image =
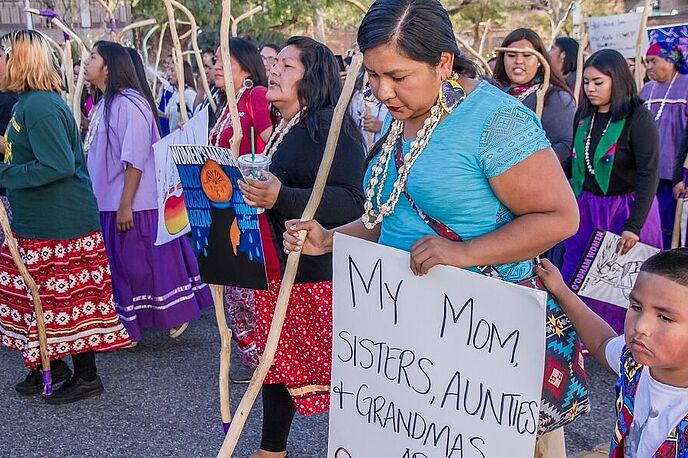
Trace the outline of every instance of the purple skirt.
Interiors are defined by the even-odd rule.
[[[184,236],[160,246],[154,246],[157,229],[157,209],[133,212],[134,228],[123,233],[117,232],[116,212],[100,212],[100,219],[105,245],[110,264],[115,306],[124,325],[133,341],[141,341],[141,328],[156,328],[169,329],[198,318],[202,309],[213,305],[210,289],[201,282],[198,265],[189,242]]]
[[[670,249],[672,240],[676,208],[677,202],[673,194],[673,188],[672,181],[662,179],[659,183],[657,194],[663,241],[663,245],[658,248]]]
[[[562,273],[565,281],[569,284],[587,247],[593,232],[596,228],[618,234],[622,233],[625,224],[630,214],[635,195],[629,194],[614,196],[599,196],[585,191],[577,198],[580,214],[580,226],[578,232],[572,237],[565,241],[565,252]],[[580,297],[586,304],[609,324],[619,334],[623,333],[623,327],[626,309],[601,301]],[[662,248],[662,233],[657,198],[652,205],[640,234],[640,241],[648,245]]]

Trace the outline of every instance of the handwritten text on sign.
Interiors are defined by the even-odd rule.
[[[436,267],[425,277],[415,277],[409,269],[409,253],[338,234],[335,239],[334,260],[333,372],[328,458],[436,458],[484,458],[512,456],[533,456],[544,368],[544,328],[545,294],[451,267]]]
[[[613,49],[619,52],[626,58],[636,58],[636,52],[637,39],[640,29],[642,15],[638,13],[628,13],[619,15],[598,17],[591,17],[586,19],[587,30],[592,51],[595,52],[601,49]]]

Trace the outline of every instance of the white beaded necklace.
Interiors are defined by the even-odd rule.
[[[214,146],[219,146],[221,133],[224,131],[231,120],[231,115],[229,107],[229,103],[225,103],[225,104],[216,123],[213,127],[210,132],[210,136],[211,142]],[[248,87],[243,84],[239,91],[236,95],[235,99],[237,104],[241,98],[248,88]]]
[[[425,120],[422,128],[418,131],[415,139],[412,143],[409,152],[404,156],[403,163],[398,170],[398,176],[391,193],[386,202],[382,203],[381,198],[390,165],[394,163],[393,157],[397,140],[403,133],[404,121],[396,120],[392,123],[389,133],[374,167],[366,191],[366,200],[362,221],[367,229],[372,229],[382,222],[383,218],[392,214],[400,196],[404,190],[411,168],[429,142],[432,134],[440,122],[445,111],[439,101],[431,110],[430,116]],[[376,199],[377,211],[373,205],[373,199]]]
[[[292,117],[288,122],[283,119],[270,136],[265,148],[265,153],[268,157],[272,157],[276,152],[278,147],[291,129],[299,122],[302,114],[306,110],[303,108]]]
[[[674,83],[678,76],[678,72],[676,72],[673,77],[667,90],[661,103],[658,111],[654,118],[655,122],[659,121],[662,115],[670,92],[674,84]],[[652,86],[648,100],[646,103],[647,110],[651,109],[652,99],[655,89],[658,84]]]
[[[100,101],[93,110],[93,116],[90,121],[89,126],[86,137],[85,137],[83,150],[84,154],[88,154],[91,146],[96,137],[99,125],[103,116],[104,107],[105,101]]]
[[[584,155],[585,159],[586,167],[589,173],[594,176],[595,172],[594,168],[590,154],[590,149],[591,139],[595,118],[596,113],[593,113],[587,138],[586,138]],[[601,138],[604,137],[609,127],[611,122],[611,117],[603,131]]]

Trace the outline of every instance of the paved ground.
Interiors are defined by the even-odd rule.
[[[99,369],[107,391],[100,397],[69,406],[48,406],[39,396],[26,398],[18,396],[12,388],[14,383],[23,376],[22,362],[17,353],[0,348],[0,457],[24,458],[119,457],[135,458],[160,457],[215,457],[223,438],[219,414],[217,392],[218,344],[219,340],[212,310],[208,310],[180,339],[173,341],[162,331],[149,331],[137,348],[98,356]],[[613,378],[592,361],[588,361],[588,368],[594,387],[592,394],[593,412],[566,430],[569,458],[582,457],[599,445],[607,442],[613,422]],[[297,417],[290,440],[290,458],[321,458],[326,456],[327,416],[322,415],[308,418]],[[260,433],[260,407],[259,403],[248,421],[243,437],[235,457],[244,458],[258,446]],[[234,385],[232,393],[233,406],[237,406],[246,385]]]

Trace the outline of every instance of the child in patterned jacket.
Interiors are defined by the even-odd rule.
[[[557,299],[573,323],[583,342],[598,361],[614,370],[620,376],[617,385],[617,421],[609,456],[613,458],[649,458],[688,457],[688,342],[688,248],[663,251],[644,262],[630,296],[629,308],[625,318],[624,335],[618,337],[610,326],[586,306],[566,285],[556,267],[546,259],[535,271],[546,287]]]

